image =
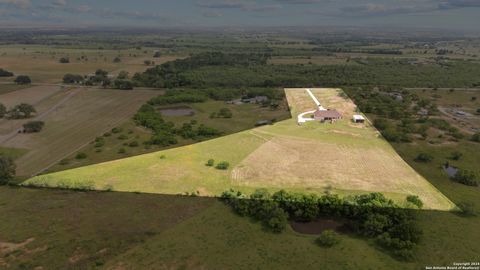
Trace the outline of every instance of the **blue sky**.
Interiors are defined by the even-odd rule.
[[[323,0],[174,0],[170,1],[158,0],[40,0],[0,0],[0,21],[2,25],[15,26],[49,25],[62,26],[110,26],[183,27],[200,26],[211,27],[256,26],[361,26],[439,28],[459,30],[480,30],[480,0]]]

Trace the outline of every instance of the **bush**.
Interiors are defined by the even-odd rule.
[[[71,74],[65,74],[63,78],[63,83],[68,84],[72,84],[81,83],[84,79],[85,78],[81,75]]]
[[[459,160],[460,160],[463,155],[461,152],[455,151],[451,153],[450,159],[458,161]]]
[[[127,140],[128,138],[128,136],[124,134],[121,135],[117,137],[119,138],[117,139],[122,140]]]
[[[214,168],[221,170],[227,170],[229,168],[230,164],[228,162],[224,161],[223,161],[219,163],[218,163],[216,167]]]
[[[131,147],[138,147],[139,145],[138,141],[133,141],[129,143],[128,146]]]
[[[132,82],[128,80],[120,79],[118,79],[114,81],[114,88],[122,90],[132,90],[134,86]]]
[[[206,164],[206,166],[213,167],[215,163],[214,159],[209,159]]]
[[[338,238],[338,234],[332,230],[326,230],[321,233],[321,234],[316,240],[317,245],[328,248],[333,246],[339,243],[340,241]]]
[[[273,232],[278,233],[282,232],[287,227],[288,219],[288,215],[283,209],[276,207],[269,213],[269,217],[267,221],[266,219],[265,225],[267,228]]]
[[[66,64],[66,63],[70,63],[70,62],[69,58],[65,57],[63,57],[59,59],[59,63]]]
[[[477,214],[475,208],[475,206],[471,203],[467,202],[463,202],[456,205],[461,209],[463,215],[466,216],[476,216]]]
[[[473,136],[472,134],[471,140],[475,142],[480,142],[480,132],[475,133]]]
[[[31,121],[23,125],[24,132],[29,133],[33,133],[40,132],[44,126],[44,122],[42,121]]]
[[[126,153],[126,149],[124,148],[120,148],[118,151],[119,154],[125,154]]]
[[[470,186],[478,186],[477,176],[475,172],[467,170],[459,170],[452,179],[453,180],[459,183]]]
[[[414,195],[411,195],[407,196],[406,200],[411,203],[415,205],[420,209],[423,207],[423,203],[418,196]]]
[[[16,166],[12,159],[8,157],[4,156],[0,154],[0,185],[5,185],[9,183],[10,181],[14,179],[16,171]]]
[[[85,153],[81,152],[80,152],[76,154],[75,158],[78,160],[84,159],[88,157],[87,156]]]
[[[15,106],[8,112],[9,116],[9,118],[14,119],[21,119],[30,118],[36,111],[34,107],[32,105],[24,103],[22,103]]]
[[[31,84],[32,81],[31,80],[29,76],[21,75],[19,75],[14,81],[15,83],[20,84]]]
[[[416,162],[420,162],[427,163],[432,161],[433,160],[433,156],[429,155],[431,154],[424,153],[420,153],[415,159]]]
[[[0,69],[0,77],[11,77],[15,75],[11,72],[5,70],[1,68]]]
[[[112,129],[111,132],[115,134],[119,133],[123,131],[123,129],[118,127],[116,127]]]

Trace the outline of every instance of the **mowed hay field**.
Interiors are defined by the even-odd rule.
[[[105,132],[130,119],[137,109],[149,99],[161,93],[159,91],[145,90],[122,91],[118,90],[96,89],[79,88],[75,89],[61,89],[57,87],[50,87],[58,91],[52,90],[53,94],[45,97],[37,102],[38,116],[29,120],[41,120],[45,122],[45,127],[41,132],[33,134],[14,134],[17,127],[11,120],[4,120],[0,125],[4,135],[1,145],[5,147],[26,149],[29,151],[16,160],[18,176],[31,176],[40,172],[81,148]],[[23,102],[21,91],[30,91],[28,89],[13,92],[6,95],[18,95],[18,103]]]
[[[427,209],[449,210],[454,208],[454,204],[402,160],[393,149],[370,124],[353,124],[350,120],[355,111],[356,107],[351,100],[341,95],[342,91],[338,89],[312,89],[324,107],[335,109],[342,113],[344,119],[334,124],[313,121],[301,126],[296,124],[296,117],[299,113],[314,109],[315,105],[304,89],[285,89],[293,118],[271,125],[192,145],[131,158],[36,177],[24,182],[29,185],[54,186],[74,186],[81,181],[100,189],[107,187],[120,191],[135,191],[174,194],[196,192],[206,196],[217,195],[229,188],[234,188],[248,192],[258,188],[267,188],[273,190],[284,189],[296,191],[324,193],[326,190],[343,195],[371,192],[382,192],[400,204],[404,205],[406,196],[411,194],[419,195]],[[231,165],[229,170],[224,171],[205,166],[208,159],[218,161],[228,161]]]

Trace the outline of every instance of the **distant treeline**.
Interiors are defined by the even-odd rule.
[[[470,87],[480,84],[480,64],[464,61],[452,61],[441,65],[435,64],[416,65],[403,60],[387,59],[367,59],[361,65],[270,65],[266,64],[269,55],[254,54],[201,53],[185,59],[169,62],[135,75],[133,79],[136,84],[140,86],[173,88],[178,87],[203,88],[210,87],[229,88],[252,87],[297,87],[320,86],[338,87],[351,86],[375,86],[379,85],[401,87]]]

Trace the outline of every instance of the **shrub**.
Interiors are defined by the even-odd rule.
[[[423,207],[423,203],[418,196],[414,195],[410,195],[408,196],[407,196],[406,200],[411,203],[415,205],[419,208],[421,209]]]
[[[14,119],[24,119],[32,117],[32,115],[36,113],[36,110],[32,105],[24,103],[22,103],[15,106],[8,112],[9,116],[9,118]]]
[[[119,154],[125,154],[126,153],[126,149],[124,148],[120,148],[118,151]]]
[[[128,138],[128,136],[124,134],[121,135],[117,137],[119,138],[117,139],[122,140],[127,140]]]
[[[475,208],[475,207],[472,203],[468,202],[463,202],[456,205],[461,209],[463,215],[466,216],[476,216],[477,214]]]
[[[338,234],[332,230],[326,230],[321,233],[321,234],[316,240],[317,245],[328,248],[333,246],[339,243],[340,241],[338,238]]]
[[[24,132],[29,133],[33,133],[40,132],[42,129],[44,125],[44,122],[42,121],[30,121],[23,125]]]
[[[265,226],[273,232],[278,233],[282,232],[287,227],[288,219],[288,215],[283,209],[276,207],[269,213],[269,217],[267,221],[266,219]]]
[[[81,152],[80,152],[76,154],[75,158],[79,160],[87,158],[87,155],[85,153]]]
[[[129,143],[128,146],[131,147],[138,147],[139,145],[138,141],[133,141]]]
[[[123,129],[119,127],[116,127],[112,129],[111,132],[115,134],[119,133],[123,131]]]
[[[459,170],[452,179],[453,180],[459,183],[470,186],[478,186],[477,176],[473,171],[465,170]]]
[[[206,164],[206,166],[213,167],[215,163],[214,159],[209,159]]]
[[[73,74],[65,74],[63,78],[63,83],[68,84],[73,84],[82,82],[84,79],[85,78],[81,75]]]
[[[69,58],[65,57],[63,57],[59,59],[59,63],[65,64],[66,63],[70,63],[70,62]]]
[[[70,162],[70,160],[68,159],[63,159],[58,163],[61,165],[68,165]]]
[[[472,134],[471,140],[475,142],[480,142],[480,132],[475,133],[473,136]]]
[[[214,168],[221,170],[227,170],[229,168],[230,164],[228,162],[224,161],[223,161],[219,163],[218,163],[216,167]]]
[[[427,163],[432,161],[433,160],[433,156],[429,155],[431,154],[424,153],[420,153],[415,159],[416,162],[420,162]]]
[[[20,84],[30,84],[32,82],[29,76],[21,75],[19,75],[14,81],[15,83]]]
[[[461,152],[455,151],[451,153],[450,159],[455,160],[460,160],[463,155]]]
[[[11,77],[15,75],[11,72],[5,70],[1,68],[0,69],[0,77]]]
[[[112,134],[109,132],[107,132],[102,136],[106,137],[110,137]]]
[[[16,170],[16,166],[12,159],[8,157],[4,156],[0,154],[0,185],[5,185],[9,183],[10,181],[14,179]]]
[[[166,156],[164,155],[162,155],[161,154],[160,159],[166,159]]]

